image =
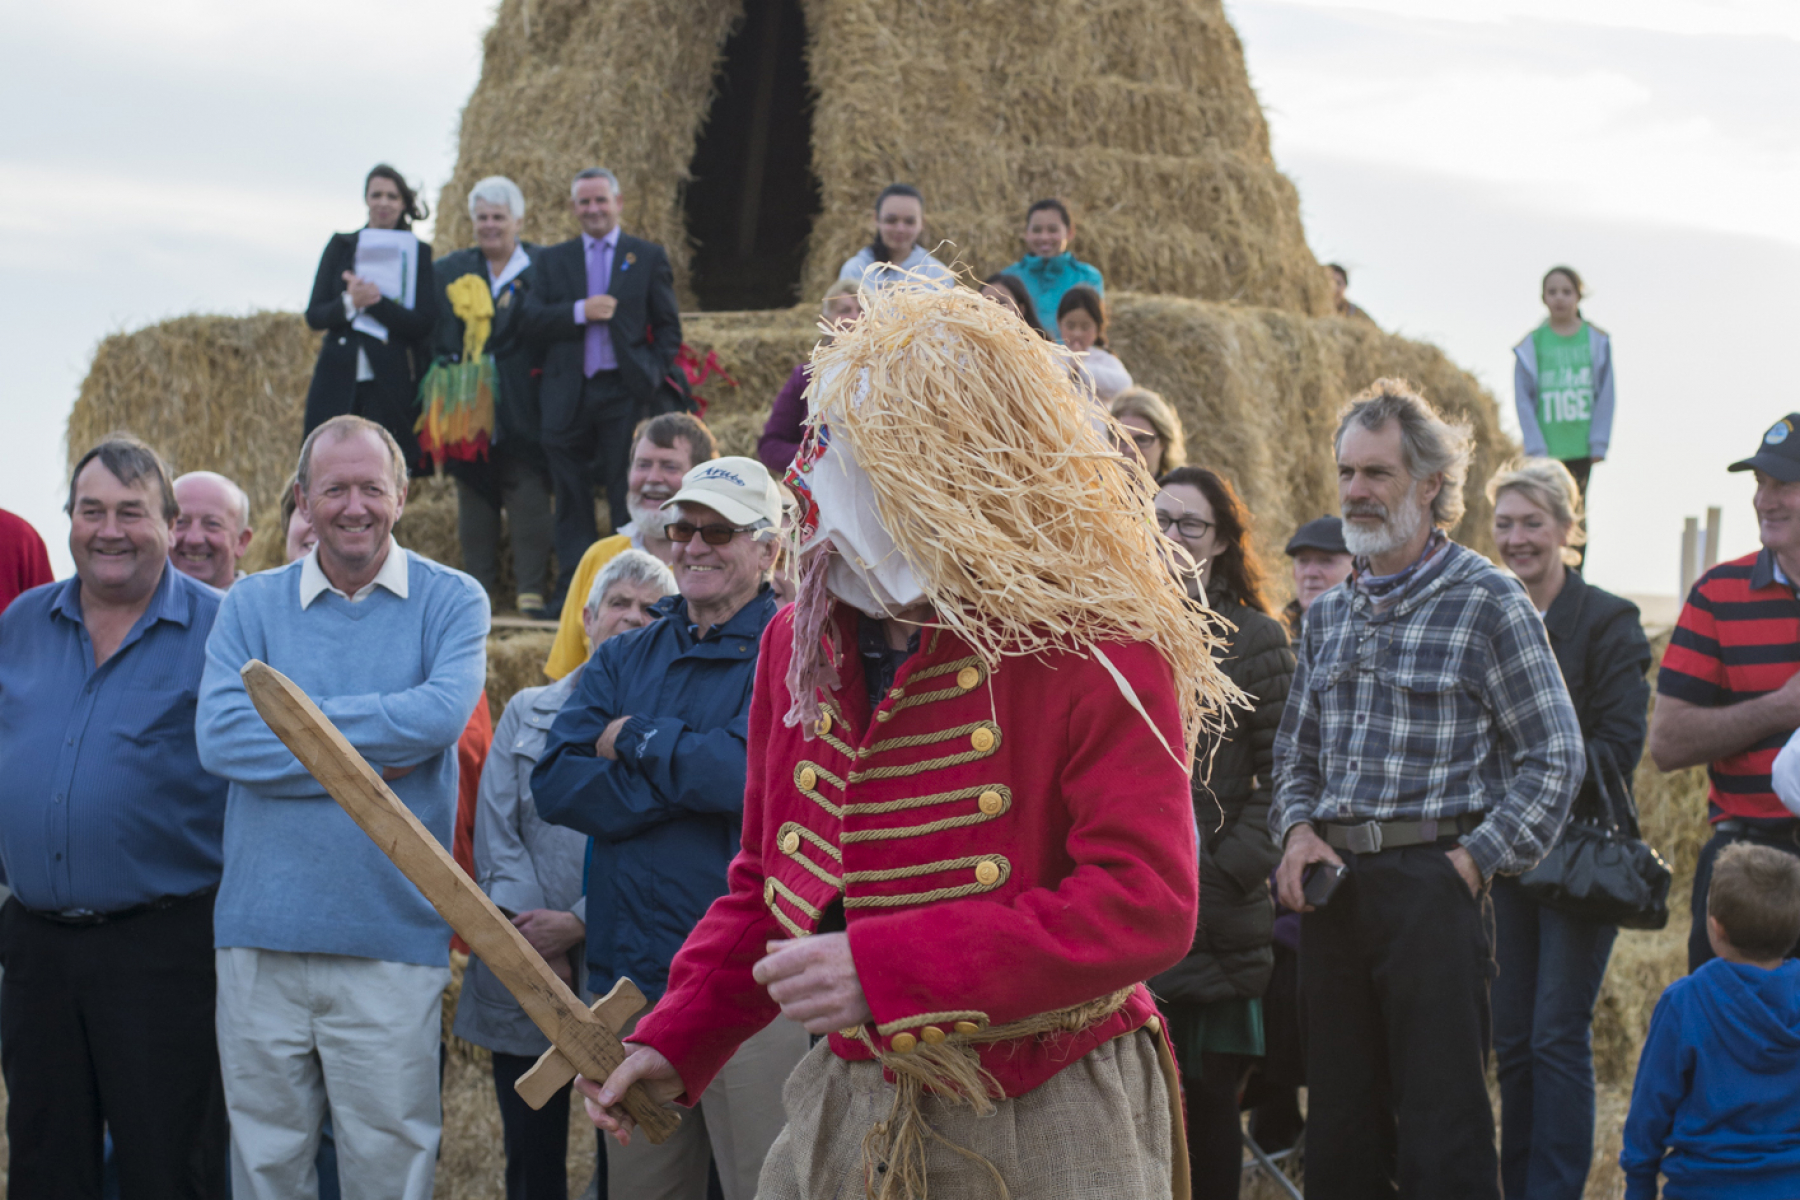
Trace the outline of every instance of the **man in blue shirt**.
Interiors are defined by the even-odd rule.
[[[74,472],[68,504],[76,577],[31,589],[0,616],[0,866],[13,894],[0,911],[0,1059],[8,1095],[9,1194],[17,1198],[99,1195],[103,1126],[111,1130],[122,1194],[135,1197],[224,1196],[225,1134],[214,1024],[213,900],[220,877],[225,784],[200,768],[194,730],[195,703],[220,593],[168,566],[171,523],[178,510],[168,472],[153,450],[133,438],[117,435],[88,450]]]
[[[761,462],[728,456],[692,468],[664,509],[675,554],[671,565],[681,595],[658,604],[659,621],[599,645],[576,691],[555,720],[530,785],[541,816],[594,837],[587,909],[587,954],[592,988],[602,992],[620,975],[631,977],[654,1002],[666,989],[672,957],[713,901],[727,892],[726,869],[739,848],[745,792],[749,711],[761,635],[779,605],[768,582],[782,510],[779,491]],[[709,1158],[715,1160],[726,1200],[751,1200],[764,1157],[784,1123],[780,1087],[810,1046],[803,1027],[778,1020],[743,1044],[672,1138],[657,1147],[640,1140],[607,1149],[609,1194],[650,1200],[705,1200]]]
[[[441,994],[448,981],[448,929],[423,897],[287,750],[254,709],[238,672],[251,657],[267,662],[305,690],[440,842],[449,845],[457,795],[457,743],[484,684],[487,596],[471,577],[402,550],[391,537],[406,494],[407,464],[389,432],[362,417],[339,416],[317,427],[302,448],[297,474],[298,500],[319,541],[303,559],[241,580],[227,593],[209,642],[195,723],[202,765],[231,782],[216,923],[218,1044],[231,1130],[232,1189],[236,1200],[284,1200],[317,1192],[314,1160],[328,1103],[345,1195],[410,1200],[430,1198],[441,1126],[438,1071]]]

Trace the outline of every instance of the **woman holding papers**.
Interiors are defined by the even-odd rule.
[[[427,342],[437,316],[437,290],[433,285],[431,246],[410,233],[411,222],[425,218],[428,211],[396,169],[384,164],[372,168],[365,181],[366,227],[356,232],[333,235],[324,250],[305,315],[309,327],[326,333],[307,396],[303,435],[332,417],[348,413],[364,416],[384,426],[395,438],[414,470],[420,467],[415,433],[417,385],[430,360]]]

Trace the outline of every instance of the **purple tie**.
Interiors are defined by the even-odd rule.
[[[584,373],[588,378],[603,370],[614,370],[617,366],[616,357],[610,340],[608,323],[591,321],[586,324],[584,338]],[[612,248],[607,240],[590,241],[587,254],[587,295],[591,297],[607,293],[610,281]]]

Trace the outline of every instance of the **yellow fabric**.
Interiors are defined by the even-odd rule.
[[[491,330],[495,310],[490,287],[483,274],[469,274],[460,277],[445,286],[445,292],[455,314],[464,324],[463,359],[468,362],[477,361],[485,349]]]
[[[594,579],[602,567],[614,557],[631,546],[630,538],[623,535],[612,535],[594,543],[584,554],[576,570],[573,582],[563,604],[557,632],[544,671],[551,680],[559,680],[586,663],[591,652],[582,624],[582,611]]]

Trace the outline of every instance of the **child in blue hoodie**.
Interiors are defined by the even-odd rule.
[[[1066,205],[1057,198],[1036,201],[1028,209],[1024,236],[1027,252],[1025,256],[1003,270],[1023,281],[1035,308],[1047,331],[1060,343],[1064,339],[1055,327],[1054,316],[1065,293],[1073,286],[1085,286],[1104,296],[1103,275],[1096,267],[1078,260],[1068,248],[1074,233],[1073,221]]]
[[[1626,1200],[1655,1200],[1658,1171],[1667,1177],[1663,1195],[1671,1200],[1789,1200],[1800,1195],[1800,962],[1783,959],[1800,935],[1800,859],[1766,846],[1738,842],[1719,853],[1708,897],[1707,932],[1717,958],[1669,987],[1658,1002],[1639,1063],[1620,1159],[1627,1181]]]

